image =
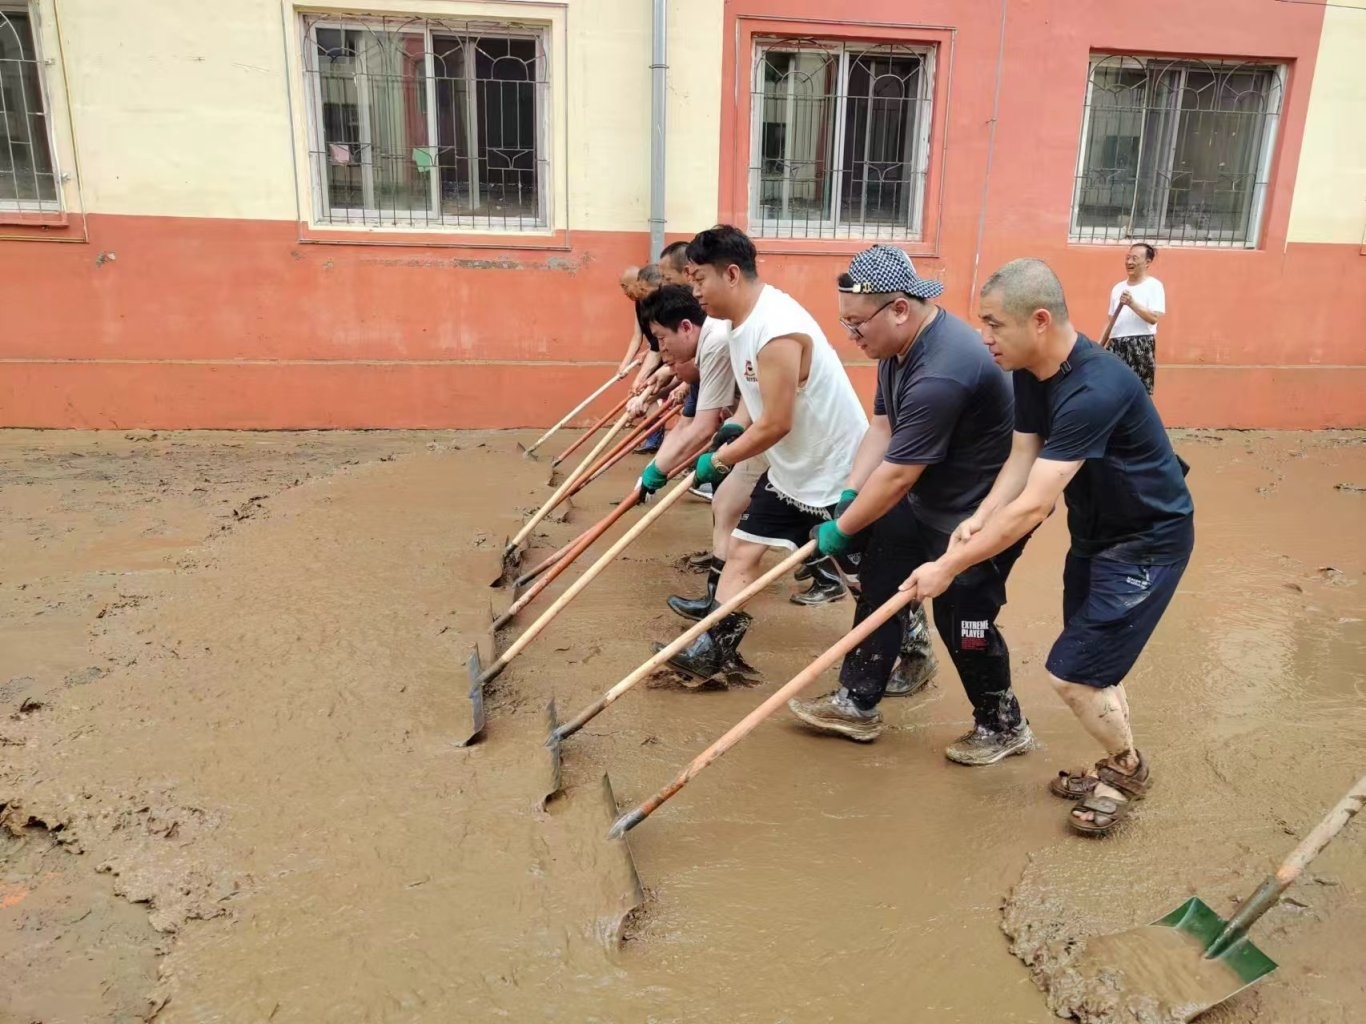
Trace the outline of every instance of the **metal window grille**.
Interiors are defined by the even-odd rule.
[[[1284,86],[1283,67],[1277,65],[1181,60],[1109,55],[1093,58],[1090,70],[1073,204],[1071,238],[1076,241],[1135,239],[1214,247],[1255,247],[1260,231]]]
[[[527,230],[545,228],[549,217],[547,102],[549,79],[544,30],[536,27],[420,19],[351,18],[306,15],[305,71],[311,108],[310,167],[318,223],[380,227]]]
[[[60,209],[59,176],[53,157],[40,62],[38,58],[33,19],[26,8],[0,7],[0,209],[28,211],[54,211]]]
[[[931,119],[933,51],[897,45],[874,45],[788,38],[763,39],[756,44],[752,80],[752,130],[749,166],[749,231],[757,237],[919,240],[922,232]]]

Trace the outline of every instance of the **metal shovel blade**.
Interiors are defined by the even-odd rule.
[[[598,935],[608,947],[619,945],[631,915],[644,903],[644,893],[632,854],[625,838],[605,841],[608,861],[608,877],[606,881],[608,897],[608,913],[598,919]],[[620,810],[608,775],[604,773],[601,784],[603,808],[603,826],[608,826],[616,819]]]
[[[558,722],[555,702],[552,697],[546,706],[545,713],[548,739],[543,746],[543,752],[545,774],[537,805],[538,809],[544,810],[546,806],[562,790],[562,765],[560,745],[558,741],[551,742],[555,738],[558,727]]]
[[[531,459],[534,461],[539,461],[538,457],[535,453],[520,442],[516,442],[517,447],[522,453],[525,458]]]
[[[471,652],[467,662],[470,684],[467,692],[469,704],[468,718],[464,726],[459,731],[456,745],[462,747],[470,746],[482,735],[486,722],[483,687],[481,680],[483,667],[478,644],[472,645]]]
[[[1206,958],[1205,952],[1222,933],[1227,922],[1198,897],[1193,897],[1153,924],[1090,939],[1074,966],[1089,991],[1103,994],[1104,1001],[1166,1015],[1160,1018],[1189,1021],[1214,1006],[1230,998],[1276,969],[1277,965],[1245,936],[1217,957]]]
[[[483,676],[486,664],[492,664],[498,657],[496,637],[491,630],[478,635],[471,647],[471,652],[467,662],[469,685],[468,692],[469,712],[465,723],[458,733],[457,745],[463,747],[473,744],[482,735],[486,722]],[[488,609],[491,622],[494,615],[491,604]]]

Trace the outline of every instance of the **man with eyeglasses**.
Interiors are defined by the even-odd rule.
[[[943,283],[919,277],[908,255],[884,244],[858,254],[838,281],[841,320],[862,351],[879,362],[873,421],[860,446],[842,496],[840,515],[814,530],[822,554],[838,557],[862,547],[855,626],[893,596],[910,571],[943,555],[958,524],[973,514],[1012,451],[1013,401],[1010,379],[995,365],[975,329],[935,304]],[[1005,581],[1026,540],[1022,540],[962,574],[932,604],[933,618],[973,708],[974,728],[945,749],[947,758],[963,765],[986,765],[1029,750],[1034,742],[1012,689],[1008,648],[995,620],[1006,599]],[[884,729],[878,705],[887,687],[906,623],[893,618],[848,654],[841,667],[839,690],[816,699],[788,703],[795,715],[813,728],[862,742],[874,741]]]

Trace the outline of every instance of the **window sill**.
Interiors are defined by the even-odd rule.
[[[69,223],[68,215],[62,210],[25,210],[0,206],[0,226],[66,227]]]
[[[305,244],[321,244],[418,248],[478,248],[483,249],[568,251],[570,246],[568,229],[546,229],[511,231],[459,229],[432,230],[397,227],[375,227],[363,228],[301,223],[299,241]]]

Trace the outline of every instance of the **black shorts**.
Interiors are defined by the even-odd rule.
[[[1063,681],[1103,688],[1121,683],[1132,668],[1168,606],[1187,565],[1188,558],[1171,565],[1138,565],[1102,559],[1090,559],[1068,554],[1064,572],[1064,629],[1047,656],[1046,669]]]
[[[812,529],[833,518],[835,504],[815,512],[804,506],[800,506],[773,490],[766,471],[758,480],[753,489],[748,507],[742,515],[732,536],[739,540],[795,551],[809,540]]]
[[[690,384],[688,393],[681,414],[684,418],[691,418],[696,416],[700,389],[698,384]]]

